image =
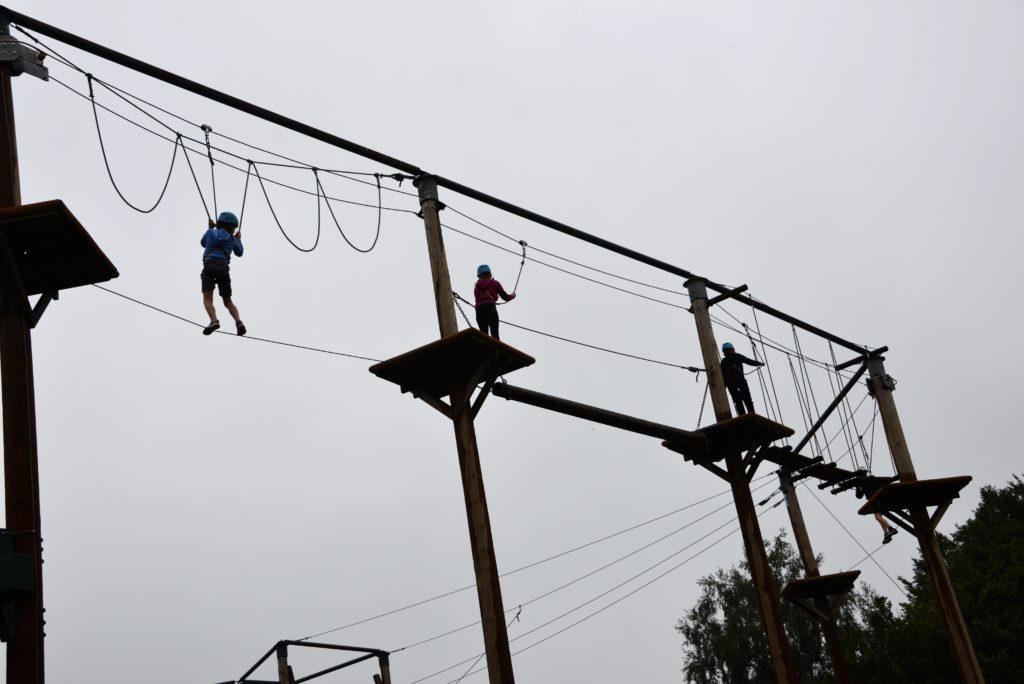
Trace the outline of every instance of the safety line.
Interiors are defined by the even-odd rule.
[[[288,347],[314,352],[366,361],[380,362],[383,360],[374,358],[319,348],[249,335],[240,336],[224,331],[216,331],[216,333],[244,339]],[[204,325],[129,296],[94,283],[93,286],[103,291],[170,317],[199,328],[204,328]]]

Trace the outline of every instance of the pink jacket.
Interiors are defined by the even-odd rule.
[[[478,279],[474,289],[475,301],[475,305],[490,304],[496,304],[499,296],[507,302],[511,297],[504,290],[499,282],[493,278]]]

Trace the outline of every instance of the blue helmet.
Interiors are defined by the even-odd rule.
[[[730,342],[725,342],[722,346],[722,348],[723,352],[727,350],[735,350],[735,349],[734,345]]]
[[[235,214],[231,212],[226,211],[219,213],[217,220],[217,224],[226,224],[231,225],[237,227],[239,226],[239,221]]]
[[[490,274],[491,272],[489,265],[485,264],[481,264],[477,269],[477,277],[481,276],[485,274]]]

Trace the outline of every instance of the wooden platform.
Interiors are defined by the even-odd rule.
[[[915,507],[946,506],[954,499],[959,497],[959,493],[972,480],[971,476],[952,477],[890,484],[879,489],[858,511],[862,515],[908,510]]]
[[[677,444],[669,441],[663,442],[663,446],[684,455],[685,459],[696,462],[712,462],[724,459],[729,454],[741,453],[770,443],[774,441],[795,434],[792,429],[758,414],[747,414],[702,428],[697,431],[707,437],[707,448],[694,447],[690,444]]]
[[[799,599],[807,600],[826,599],[831,596],[843,595],[852,589],[856,580],[862,572],[858,570],[793,580],[787,582],[780,595],[788,600]]]
[[[845,596],[853,587],[860,574],[859,570],[799,579],[788,581],[781,593],[782,597],[811,614],[827,622],[831,620]]]
[[[0,209],[0,238],[10,252],[22,283],[25,296],[48,293],[110,280],[118,276],[117,270],[96,244],[88,233],[60,200],[44,202]]]
[[[534,358],[492,337],[474,329],[468,329],[371,366],[369,370],[377,376],[400,386],[403,391],[438,399],[448,396],[454,386],[471,387],[486,380],[488,376],[494,377],[507,374],[535,363]]]

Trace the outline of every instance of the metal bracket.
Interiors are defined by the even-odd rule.
[[[13,77],[26,73],[45,81],[49,81],[48,70],[43,64],[45,54],[19,41],[9,34],[9,24],[0,28],[0,65],[6,68]]]

